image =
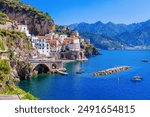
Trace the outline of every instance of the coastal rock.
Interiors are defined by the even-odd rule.
[[[100,53],[98,49],[94,47],[95,48],[85,49],[85,56],[88,57],[93,56],[100,55]]]
[[[30,79],[31,75],[31,73],[30,64],[22,61],[21,63],[21,61],[17,63],[17,72],[20,79],[21,80],[23,80]]]
[[[12,79],[15,83],[16,82],[20,81],[20,78],[19,77],[16,69],[12,69],[11,72]]]

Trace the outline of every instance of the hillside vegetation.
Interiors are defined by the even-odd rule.
[[[8,18],[9,17],[5,14],[1,12],[0,13],[0,24],[4,25],[4,23],[5,25],[8,20],[9,22]]]
[[[0,36],[2,41],[1,42],[3,41],[9,49],[13,49],[18,48],[22,50],[23,49],[30,49],[31,47],[29,38],[23,33],[22,33],[18,31],[12,31],[1,29],[0,30]]]

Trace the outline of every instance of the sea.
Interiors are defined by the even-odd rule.
[[[101,50],[102,55],[90,57],[88,61],[84,62],[71,62],[64,65],[67,70],[68,75],[53,74],[42,74],[37,76],[33,76],[30,80],[23,80],[16,84],[24,90],[31,93],[35,96],[42,100],[150,100],[150,50]],[[92,76],[92,73],[110,68],[121,66],[125,65],[133,67],[126,71],[121,72],[110,75],[104,76],[98,76],[96,77]],[[139,80],[137,81],[133,80],[133,77],[137,75],[142,76],[144,80]],[[84,70],[85,72],[81,74],[75,73],[80,70]],[[143,59],[147,59],[149,62],[142,62]]]

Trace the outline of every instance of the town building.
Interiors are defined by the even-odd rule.
[[[55,33],[53,32],[50,33],[45,35],[45,37],[48,37],[46,38],[53,40],[51,39],[55,39],[54,38]]]
[[[69,39],[65,39],[65,41],[66,43],[64,44],[67,44],[69,51],[80,51],[80,40],[77,38],[67,38]]]
[[[80,47],[80,41],[81,41],[78,36],[79,36],[78,32],[73,31],[72,36],[68,37],[68,35],[66,34],[62,34],[60,35],[52,32],[52,33],[47,34],[44,36],[36,36],[38,37],[33,36],[31,37],[31,41],[32,47],[37,49],[40,54],[47,56],[55,57],[55,59],[71,59],[75,60],[83,58],[79,55],[81,55],[81,51],[82,51]]]
[[[65,38],[69,37],[68,36],[64,34],[63,34],[59,36],[58,40],[59,40],[62,45],[63,43]]]
[[[22,32],[26,34],[26,36],[31,37],[31,33],[30,35],[27,25],[18,25],[18,29],[21,33]]]
[[[51,53],[50,48],[51,48],[49,43],[46,42],[43,36],[38,36],[37,38],[39,39],[36,40],[35,47],[38,51],[39,53],[46,56],[50,56],[50,51]]]
[[[38,37],[32,35],[31,38],[31,40],[30,41],[33,48],[36,48],[35,44],[38,42]]]

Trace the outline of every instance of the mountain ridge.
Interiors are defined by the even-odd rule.
[[[148,21],[143,22],[128,24],[116,24],[112,22],[104,23],[103,23],[100,21],[93,23],[89,23],[81,22],[83,23],[73,24],[69,25],[70,28],[79,32],[83,38],[89,38],[91,41],[93,43],[102,49],[125,49],[131,48],[133,49],[137,46],[141,46],[141,50],[143,47],[144,46],[146,46],[146,49],[150,49],[149,47],[150,45],[150,31],[149,33],[150,27],[150,20],[146,20]],[[105,41],[109,41],[108,42],[105,46],[105,48],[102,47],[105,45],[101,44]],[[112,45],[112,42],[117,44],[116,47],[116,48]],[[103,38],[104,36],[105,38],[105,39]],[[110,44],[109,42],[110,40]]]

